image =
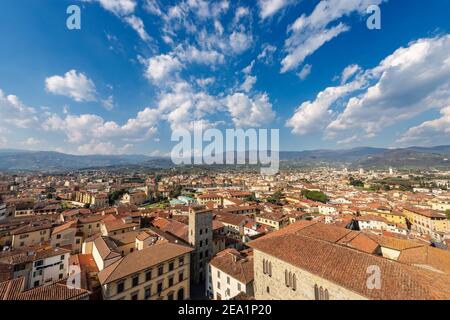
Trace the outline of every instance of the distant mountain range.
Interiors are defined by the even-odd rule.
[[[297,167],[340,166],[370,168],[428,168],[432,167],[450,169],[450,146],[436,146],[434,147],[414,147],[394,149],[363,147],[341,150],[316,150],[295,152],[280,152],[280,158],[282,166]],[[151,168],[169,168],[174,166],[169,158],[157,157],[151,157],[143,155],[91,155],[83,156],[44,151],[30,151],[7,149],[0,149],[0,170],[5,171],[62,171],[95,168],[102,168],[128,166],[137,166]]]

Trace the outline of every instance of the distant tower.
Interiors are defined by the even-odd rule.
[[[389,174],[392,175],[393,175],[394,171],[393,173],[393,169],[391,166],[389,169]]]
[[[359,174],[362,175],[364,174],[364,169],[362,168],[359,169]]]
[[[189,244],[194,247],[194,251],[191,255],[191,279],[197,284],[203,282],[207,272],[207,268],[213,252],[213,235],[212,224],[213,216],[211,210],[200,207],[191,207],[189,213],[189,237],[188,235]]]

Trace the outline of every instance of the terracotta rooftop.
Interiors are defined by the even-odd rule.
[[[235,249],[227,249],[218,253],[210,262],[210,264],[233,278],[244,284],[248,284],[254,280],[253,263],[253,255],[244,255],[239,252]]]
[[[36,300],[41,301],[45,300],[49,301],[64,300],[79,300],[88,298],[90,292],[86,290],[82,289],[69,288],[67,285],[60,283],[55,283],[38,287],[24,291],[24,277],[19,278],[0,283],[0,300]]]
[[[335,243],[345,238],[350,240],[349,230],[338,231],[335,227],[324,225],[299,222],[249,243],[250,247],[263,252],[335,283],[370,299],[394,300],[413,299],[450,299],[450,279],[448,275],[419,268],[387,259],[347,246]],[[368,267],[373,265],[380,266],[381,272],[382,290],[369,290],[366,285],[367,277],[366,271]]]

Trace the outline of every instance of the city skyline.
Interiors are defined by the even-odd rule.
[[[323,6],[328,1],[255,1],[254,6],[244,2],[191,0],[187,1],[84,0],[66,1],[44,5],[29,1],[4,1],[0,15],[0,28],[6,31],[0,52],[0,148],[58,151],[73,154],[141,154],[166,157],[174,145],[170,140],[172,130],[189,127],[192,121],[202,121],[205,126],[220,128],[273,128],[280,129],[280,151],[328,149],[348,149],[361,146],[394,147],[440,145],[449,140],[450,65],[448,54],[450,48],[449,23],[445,13],[449,4],[436,0],[424,6],[420,1],[410,1],[407,5],[391,0],[334,1],[331,6]],[[81,30],[68,30],[66,8],[77,4],[81,9]],[[365,9],[374,4],[381,9],[381,30],[369,30],[365,23],[370,16]]]

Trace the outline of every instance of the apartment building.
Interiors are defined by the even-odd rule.
[[[30,224],[23,226],[11,231],[12,238],[11,242],[12,248],[31,247],[49,241],[51,234],[52,224],[47,222],[31,222]]]
[[[47,284],[61,280],[68,276],[69,268],[69,264],[70,250],[59,248],[53,249],[45,250],[41,252],[37,252],[35,260],[32,265],[31,273],[29,282],[30,288],[33,288],[42,285]]]
[[[446,215],[442,212],[430,209],[425,209],[414,207],[407,207],[403,209],[404,216],[405,215],[410,223],[413,230],[424,234],[428,234],[433,235],[434,232],[450,234],[450,220],[447,219]]]
[[[26,289],[35,287],[61,280],[68,275],[70,251],[62,248],[56,249],[49,247],[38,247],[36,248],[31,248],[19,249],[0,253],[0,265],[8,268],[2,268],[10,271],[6,274],[2,274],[2,278],[13,279],[24,277],[24,284]]]
[[[184,300],[190,298],[190,255],[193,249],[187,246],[170,243],[161,243],[149,247],[139,251],[136,251],[118,260],[100,271],[98,275],[102,288],[102,292],[104,300]]]
[[[256,222],[258,223],[267,225],[274,228],[276,230],[278,230],[289,224],[289,216],[280,211],[276,212],[264,212],[259,215],[255,217]]]
[[[210,202],[214,203],[218,205],[223,205],[223,198],[221,195],[214,193],[205,193],[207,194],[202,194],[197,196],[197,201],[200,205],[204,205]]]
[[[241,252],[234,249],[226,249],[215,256],[209,263],[208,273],[206,285],[206,292],[208,297],[215,300],[228,300],[233,298],[242,293],[244,293],[249,296],[254,296],[253,283],[253,257],[251,251]]]
[[[55,227],[52,231],[50,241],[50,245],[55,248],[65,247],[70,250],[74,254],[81,253],[83,237],[82,233],[77,231],[77,221],[71,221],[64,224]]]
[[[122,204],[135,205],[140,205],[148,201],[148,197],[146,193],[143,191],[131,191],[133,192],[128,192],[123,195],[120,201]]]

